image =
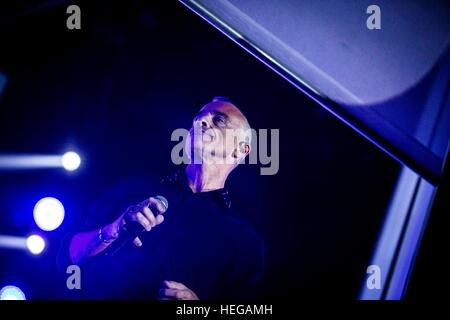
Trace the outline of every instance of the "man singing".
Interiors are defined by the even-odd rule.
[[[67,251],[71,261],[82,266],[83,290],[88,294],[83,297],[99,299],[158,299],[181,300],[214,299],[251,299],[263,268],[263,242],[256,232],[233,213],[225,183],[229,175],[249,153],[251,135],[249,123],[240,110],[226,99],[216,98],[203,107],[195,117],[186,142],[186,148],[191,162],[175,174],[155,183],[151,178],[131,179],[117,186],[99,200],[92,211],[92,217],[80,231],[70,238]],[[116,251],[111,250],[127,233],[132,223],[139,223],[143,230],[133,241]],[[168,201],[168,210],[156,196],[162,194]]]

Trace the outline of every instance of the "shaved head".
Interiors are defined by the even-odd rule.
[[[210,163],[224,163],[230,171],[243,161],[250,151],[251,137],[252,135],[248,121],[244,115],[234,104],[229,101],[215,99],[202,107],[193,119],[193,125],[190,131],[190,137],[187,142],[187,149],[191,159],[198,159],[200,154],[203,160],[210,160]],[[192,153],[197,150],[196,156]],[[195,134],[195,128],[197,128],[197,134]]]
[[[220,112],[228,116],[230,121],[230,125],[231,125],[233,129],[251,129],[248,121],[244,114],[232,103],[228,101],[215,100],[209,103],[202,107],[199,113],[206,112]]]

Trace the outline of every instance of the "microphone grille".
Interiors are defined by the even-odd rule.
[[[158,195],[154,197],[156,199],[163,205],[165,209],[164,211],[166,211],[168,208],[168,203],[167,199],[164,196]]]

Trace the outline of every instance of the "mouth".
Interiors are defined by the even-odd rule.
[[[208,130],[202,130],[202,137],[204,142],[209,142],[213,141],[215,137],[214,136],[211,132],[208,132]]]
[[[213,131],[210,129],[199,128],[197,129],[191,128],[190,133],[192,138],[193,137],[196,141],[200,140],[200,136],[202,142],[211,142],[215,139],[215,135]]]

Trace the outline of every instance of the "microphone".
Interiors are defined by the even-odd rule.
[[[140,223],[136,221],[132,221],[126,218],[126,230],[123,235],[122,235],[111,244],[107,250],[105,250],[105,255],[109,256],[113,256],[127,243],[132,241],[143,232],[145,231],[144,227]],[[167,212],[168,206],[168,202],[166,198],[160,195],[153,197],[155,199],[161,204],[164,209],[161,213]]]

